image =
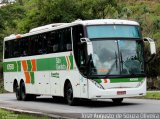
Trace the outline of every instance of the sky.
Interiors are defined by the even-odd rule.
[[[10,2],[14,2],[16,0],[7,0]],[[0,4],[2,1],[3,0],[0,0]]]

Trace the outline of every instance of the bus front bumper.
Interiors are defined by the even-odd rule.
[[[89,99],[105,99],[120,98],[133,97],[138,96],[142,96],[146,95],[146,78],[143,83],[139,87],[133,88],[121,88],[105,89],[101,89],[96,86],[91,82],[89,81],[90,84],[89,85],[88,91],[89,93],[88,92],[89,96],[88,94]]]

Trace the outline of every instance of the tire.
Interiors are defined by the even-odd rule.
[[[15,88],[16,99],[18,100],[22,100],[20,89],[18,86],[18,83],[17,86]]]
[[[21,92],[20,90],[22,99],[24,101],[28,100],[28,95],[27,97],[25,86],[24,82],[22,82],[20,86],[20,88]]]
[[[71,83],[68,83],[65,88],[65,98],[68,104],[72,106],[76,105],[77,101],[78,100],[74,98],[73,95],[73,89]]]
[[[22,82],[21,85],[20,90],[21,94],[20,94],[23,101],[34,100],[36,99],[36,95],[30,94],[26,94],[26,90],[24,82]]]
[[[123,98],[115,98],[111,100],[113,101],[113,103],[117,104],[121,104],[123,100]]]

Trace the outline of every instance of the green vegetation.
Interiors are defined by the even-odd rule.
[[[51,118],[44,116],[34,115],[30,114],[32,115],[27,114],[23,114],[14,112],[8,111],[1,109],[0,110],[0,118],[3,119],[38,119],[36,118],[41,119],[49,119]]]
[[[146,96],[142,97],[139,98],[151,99],[155,99],[160,100],[160,92],[155,92],[157,91],[153,92],[147,92]]]
[[[20,34],[28,32],[32,28],[52,23],[71,22],[77,19],[83,19],[81,20],[91,19],[112,18],[116,18],[134,20],[139,22],[142,28],[143,36],[148,37],[155,39],[157,48],[157,53],[156,58],[150,62],[147,66],[147,73],[148,77],[156,77],[160,75],[160,42],[158,42],[160,39],[160,4],[159,0],[77,0],[21,0],[16,0],[16,2],[12,4],[8,3],[8,0],[3,0],[7,5],[0,8],[0,58],[2,58],[2,44],[3,38],[9,35],[14,34]]]
[[[0,78],[0,93],[6,93],[7,92],[4,88],[4,84],[2,78]]]

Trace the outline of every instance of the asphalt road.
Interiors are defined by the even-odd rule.
[[[111,100],[107,99],[109,100],[91,101],[82,101],[76,106],[70,106],[61,101],[54,101],[51,96],[42,96],[38,97],[35,101],[17,101],[15,95],[12,93],[8,93],[6,94],[0,94],[0,107],[5,107],[14,109],[18,109],[23,110],[36,112],[48,114],[48,115],[53,116],[57,115],[58,116],[73,118],[80,118],[82,117],[82,113],[160,113],[160,102],[159,100],[137,99],[130,98],[124,99],[123,103],[119,105],[117,105],[113,104]]]

